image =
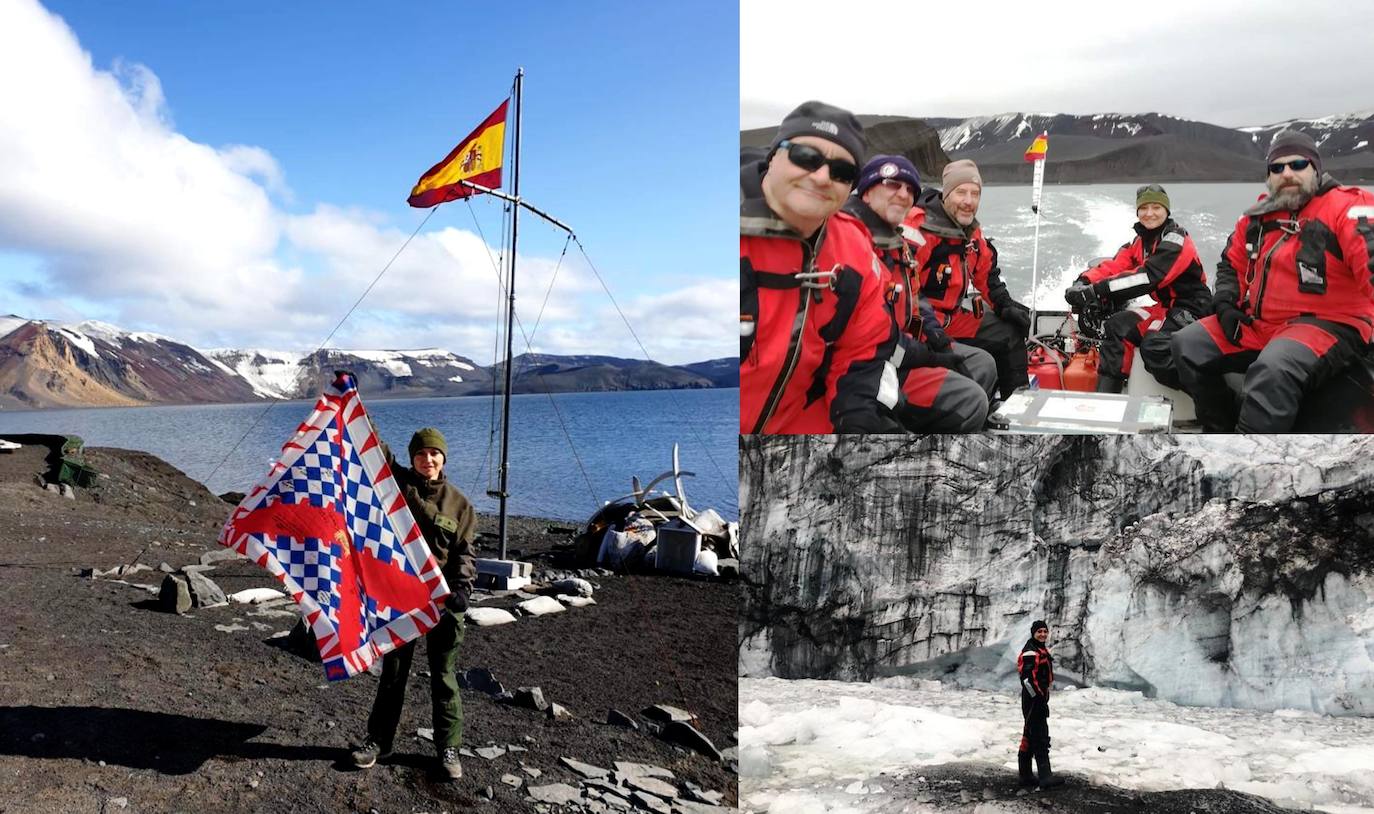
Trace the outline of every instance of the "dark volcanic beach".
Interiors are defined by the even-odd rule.
[[[464,691],[465,748],[517,747],[493,758],[465,757],[462,782],[441,783],[433,772],[433,747],[415,733],[431,724],[426,659],[417,653],[393,760],[361,772],[347,765],[347,746],[361,735],[377,682],[371,674],[329,684],[319,666],[282,645],[296,615],[242,605],[194,609],[183,617],[157,609],[155,595],[141,586],[161,583],[160,563],[179,569],[211,550],[231,507],[181,472],[147,453],[90,448],[85,460],[105,476],[70,499],[41,489],[35,481],[47,450],[29,447],[0,457],[0,778],[0,811],[451,811],[472,806],[492,812],[607,810],[597,793],[567,806],[528,801],[526,787],[580,781],[560,757],[612,770],[614,760],[650,764],[673,771],[674,784],[722,792],[727,805],[737,801],[733,756],[737,725],[736,648],[737,583],[652,575],[594,576],[596,605],[494,627],[468,626],[460,667],[487,667],[508,690],[534,685],[576,717],[560,722],[469,689]],[[688,709],[727,759],[720,763],[645,733],[606,724],[611,707],[633,716],[654,703]],[[545,531],[548,521],[519,517],[512,522],[511,547],[538,569],[559,563],[570,537]],[[264,570],[244,561],[227,561],[206,574],[227,592],[278,585]],[[81,571],[137,564],[152,567],[123,577],[86,578]],[[482,517],[480,531],[495,532],[495,518]],[[478,606],[510,606],[513,598],[487,600]]]

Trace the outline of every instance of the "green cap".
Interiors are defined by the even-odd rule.
[[[1142,206],[1148,203],[1155,203],[1164,207],[1167,211],[1171,211],[1170,202],[1167,193],[1161,185],[1155,184],[1149,184],[1138,188],[1136,192],[1136,204],[1137,210]]]
[[[447,460],[448,454],[446,441],[443,435],[437,428],[423,428],[415,432],[409,444],[409,454],[412,459],[422,448],[431,448],[438,449]]]

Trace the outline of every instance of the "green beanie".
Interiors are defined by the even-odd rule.
[[[438,449],[447,460],[448,454],[445,438],[439,430],[434,428],[422,428],[415,433],[409,443],[409,454],[412,459],[423,448],[431,448]]]
[[[1169,198],[1163,187],[1157,184],[1149,184],[1138,188],[1136,194],[1136,206],[1137,210],[1142,206],[1148,203],[1155,203],[1164,207],[1167,211],[1171,211]]]

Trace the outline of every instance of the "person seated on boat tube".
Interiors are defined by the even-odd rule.
[[[444,477],[444,468],[447,458],[447,443],[439,429],[423,428],[414,433],[409,444],[410,468],[397,461],[386,443],[381,445],[388,466],[430,550],[439,565],[451,592],[438,624],[425,634],[432,702],[433,739],[442,773],[450,780],[462,779],[459,751],[462,745],[463,712],[456,670],[464,632],[465,611],[476,579],[476,519],[474,509],[464,494]],[[365,769],[390,756],[401,716],[416,640],[384,654],[381,674],[363,742],[353,748],[351,755],[355,767]]]
[[[942,177],[943,191],[924,193],[902,226],[915,256],[922,296],[929,301],[942,328],[949,337],[989,352],[997,365],[999,394],[1005,399],[1018,387],[1028,386],[1026,338],[1031,328],[1029,308],[1014,300],[1002,280],[996,249],[985,236],[976,217],[981,197],[982,178],[974,162],[960,159],[945,166]]]
[[[1322,171],[1322,158],[1313,139],[1301,131],[1287,130],[1275,134],[1266,158],[1267,193],[1241,215],[1223,251],[1213,302],[1214,314],[1175,333],[1171,349],[1183,388],[1193,397],[1204,430],[1272,433],[1289,431],[1295,423],[1305,395],[1343,369],[1367,347],[1374,332],[1374,193],[1341,184]],[[1239,406],[1222,374],[1245,371]]]
[[[899,230],[920,191],[919,175],[914,165],[905,156],[877,155],[864,166],[854,192],[845,203],[843,210],[857,218],[867,230],[875,252],[887,272],[886,301],[900,333],[901,362],[898,369],[906,404],[898,416],[907,429],[920,432],[975,432],[982,429],[988,409],[988,397],[996,381],[996,364],[986,352],[968,345],[955,345],[943,331],[927,303],[919,305],[911,250]]]
[[[1101,300],[1118,306],[1148,292],[1155,303],[1135,306],[1111,315],[1104,323],[1098,370],[1098,392],[1120,393],[1131,368],[1133,351],[1138,348],[1142,364],[1161,383],[1176,389],[1180,384],[1173,366],[1170,339],[1172,334],[1210,312],[1211,293],[1192,237],[1172,217],[1168,194],[1160,184],[1147,184],[1136,189],[1136,237],[1122,246],[1115,256],[1082,273],[1064,295],[1070,306],[1083,307]]]
[[[866,231],[854,217],[839,211],[857,179],[866,148],[862,127],[852,112],[810,100],[786,115],[763,161],[742,150],[740,225],[741,268],[740,433],[807,433],[902,432],[892,412],[902,398],[892,357],[897,347],[897,330],[883,300],[883,272]]]

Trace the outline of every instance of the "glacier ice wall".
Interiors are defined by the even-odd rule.
[[[741,675],[860,679],[899,673],[935,677],[968,686],[1004,686],[1032,619],[1045,618],[1054,628],[1056,663],[1064,680],[1131,689],[1182,703],[1273,709],[1290,707],[1339,714],[1374,714],[1374,439],[1361,437],[939,436],[747,438],[741,442],[742,568],[749,585],[740,627]]]

